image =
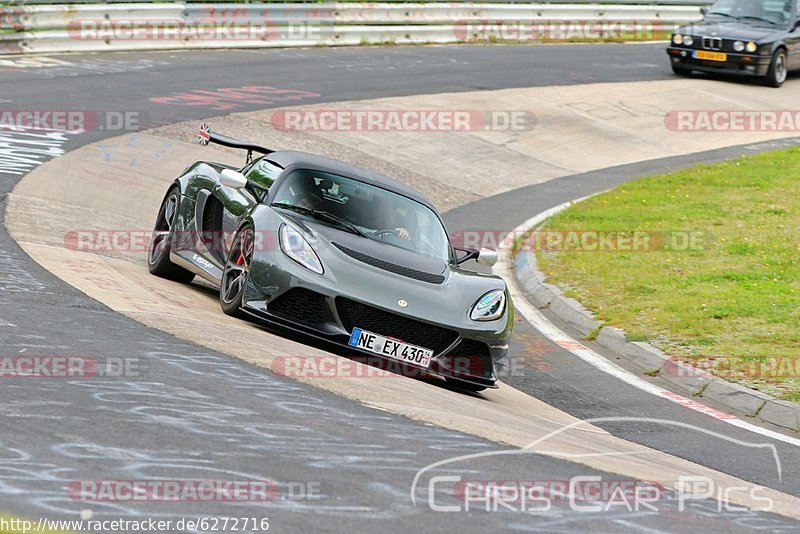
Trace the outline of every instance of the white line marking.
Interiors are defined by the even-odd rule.
[[[800,447],[800,440],[756,425],[740,419],[734,415],[707,406],[693,399],[687,398],[648,382],[612,362],[569,336],[551,322],[537,309],[528,302],[517,285],[514,275],[514,268],[509,257],[515,236],[523,235],[527,231],[574,204],[583,201],[594,194],[561,204],[538,214],[520,225],[500,244],[498,252],[498,262],[492,271],[506,281],[516,310],[520,312],[532,326],[549,339],[596,368],[630,385],[660,398],[668,400],[736,427],[792,445]]]

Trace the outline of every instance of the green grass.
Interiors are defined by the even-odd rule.
[[[724,378],[749,385],[788,400],[800,401],[800,177],[800,148],[791,148],[713,165],[703,165],[670,174],[640,179],[566,209],[546,223],[546,228],[556,230],[647,232],[654,244],[646,251],[566,251],[562,249],[537,250],[538,263],[548,278],[595,313],[598,321],[625,329],[629,339],[646,340],[678,360],[693,361]],[[656,238],[662,235],[680,237],[692,232],[697,241],[687,249]]]

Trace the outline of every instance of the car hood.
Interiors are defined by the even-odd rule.
[[[318,239],[318,243],[314,248],[323,253],[326,247],[331,246],[359,261],[377,266],[382,266],[413,271],[436,277],[445,278],[449,267],[447,262],[364,237],[303,217],[296,217],[292,215],[285,215],[295,223],[311,233]]]
[[[768,25],[762,25],[755,21],[729,21],[723,22],[706,20],[697,23],[680,27],[675,33],[687,33],[696,36],[702,36],[717,37],[725,39],[760,42],[766,40],[782,31],[780,28]]]

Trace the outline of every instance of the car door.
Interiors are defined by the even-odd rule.
[[[241,169],[246,178],[264,189],[254,187],[250,188],[236,189],[218,183],[212,193],[215,202],[206,207],[204,226],[212,229],[216,242],[212,253],[217,261],[224,265],[235,233],[241,225],[244,219],[260,201],[265,191],[269,189],[283,170],[280,166],[264,157]]]
[[[790,30],[785,40],[787,50],[788,68],[791,70],[800,69],[800,21],[798,18],[797,6],[798,8],[797,0],[793,0],[792,5],[792,13]]]

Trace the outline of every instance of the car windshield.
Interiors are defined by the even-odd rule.
[[[445,230],[439,218],[432,210],[421,203],[399,194],[343,176],[306,169],[295,169],[283,180],[272,201],[272,206],[295,211],[363,237],[446,261],[450,259],[450,244]]]
[[[732,17],[749,20],[759,20],[774,24],[784,25],[788,23],[791,18],[792,10],[792,0],[718,0],[707,10],[707,16],[712,17],[717,16]]]

